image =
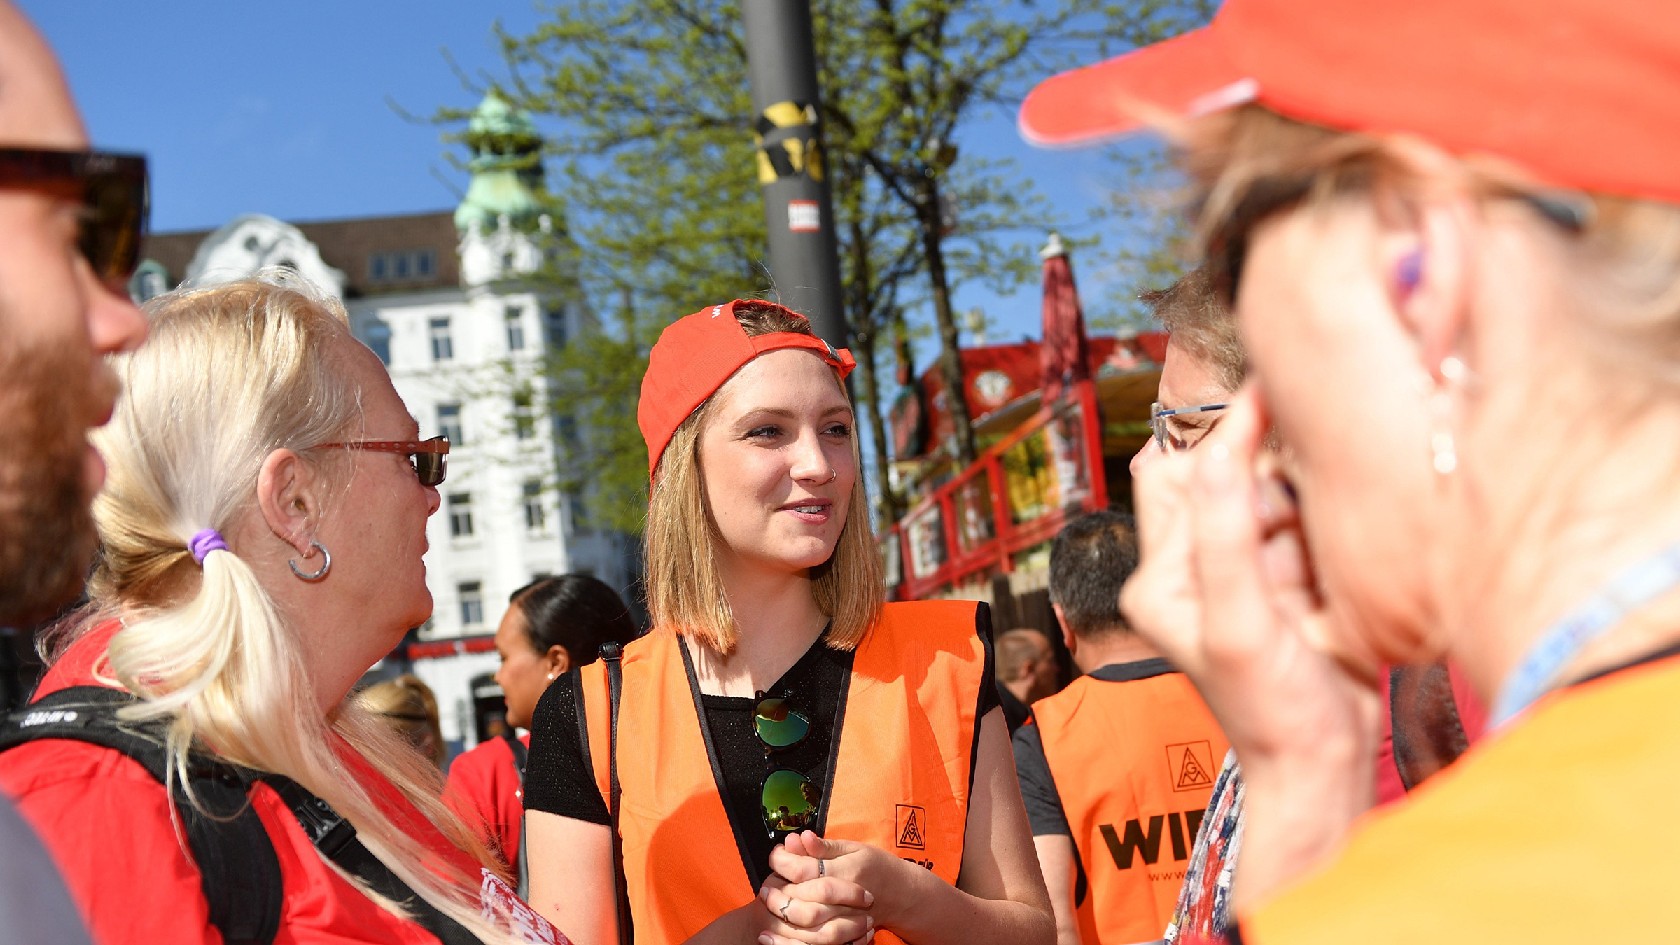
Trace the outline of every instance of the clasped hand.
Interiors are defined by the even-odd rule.
[[[759,945],[790,945],[796,943],[827,945],[870,941],[876,924],[871,911],[876,899],[863,883],[876,849],[863,844],[837,840],[824,840],[809,830],[789,835],[782,845],[773,850],[769,862],[774,873],[761,887],[758,898],[770,915],[765,931],[758,936]]]

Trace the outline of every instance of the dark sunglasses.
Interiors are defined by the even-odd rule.
[[[423,486],[434,487],[440,485],[446,478],[447,466],[446,457],[450,449],[449,440],[442,435],[422,441],[361,441],[320,444],[316,449],[357,449],[402,454],[407,456],[419,481]]]
[[[67,184],[81,189],[82,208],[78,218],[78,247],[99,280],[121,291],[139,264],[141,243],[149,220],[148,162],[143,155],[8,147],[0,147],[0,188]]]
[[[761,788],[761,802],[765,826],[773,838],[814,827],[822,789],[801,773],[785,768],[775,768],[767,774]],[[787,698],[760,694],[755,711],[754,729],[768,759],[773,753],[791,748],[803,741],[810,732],[811,722],[806,716],[793,708]]]
[[[1320,179],[1318,172],[1298,175],[1261,178],[1256,181],[1218,224],[1211,229],[1206,249],[1206,265],[1210,285],[1225,306],[1233,311],[1248,250],[1249,234],[1265,218],[1291,208],[1306,199]],[[1543,192],[1526,191],[1512,188],[1499,194],[1527,205],[1549,222],[1573,234],[1580,234],[1590,224],[1594,206],[1585,195],[1565,191]]]

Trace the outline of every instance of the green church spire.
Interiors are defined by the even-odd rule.
[[[454,214],[457,230],[464,232],[475,228],[494,229],[503,215],[514,225],[530,224],[542,213],[543,175],[541,138],[529,117],[492,92],[488,93],[475,111],[464,138],[473,152],[469,164],[472,176],[467,193]]]

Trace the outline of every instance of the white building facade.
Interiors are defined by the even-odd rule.
[[[441,507],[428,523],[427,579],[435,614],[381,670],[413,669],[438,696],[444,738],[458,749],[477,742],[500,696],[488,678],[498,666],[491,638],[513,592],[539,576],[586,572],[631,596],[633,549],[629,537],[589,528],[583,495],[558,489],[558,472],[578,433],[568,414],[552,408],[543,385],[545,359],[599,325],[573,285],[555,275],[559,236],[541,204],[540,142],[528,123],[492,96],[481,106],[468,137],[475,150],[472,187],[456,211],[294,224],[259,215],[244,216],[214,231],[152,235],[132,288],[143,297],[178,284],[214,284],[274,266],[287,267],[344,300],[354,334],[383,359],[423,438],[443,434],[452,441]]]

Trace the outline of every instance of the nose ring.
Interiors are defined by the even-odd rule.
[[[828,484],[834,482],[838,476],[838,470],[831,468],[831,474],[829,479],[825,480],[823,484]]]

